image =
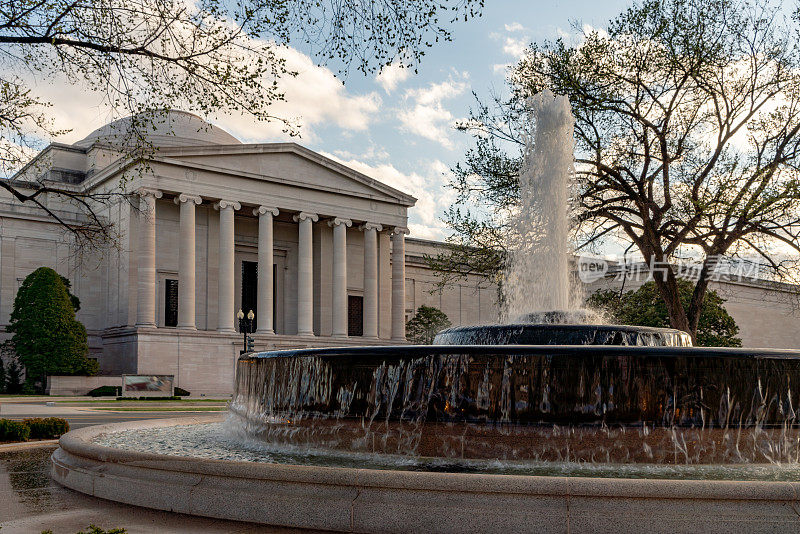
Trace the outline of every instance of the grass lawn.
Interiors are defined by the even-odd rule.
[[[97,407],[92,409],[102,411],[120,411],[143,412],[157,412],[161,411],[178,412],[220,412],[228,410],[225,406],[213,407],[135,407],[124,407]]]
[[[201,398],[193,399],[185,398],[174,400],[165,400],[161,399],[157,400],[142,400],[134,398],[118,400],[114,397],[106,397],[102,398],[97,398],[89,400],[59,400],[54,402],[59,403],[80,404],[103,403],[136,403],[148,404],[159,403],[227,403],[230,399],[225,398],[219,399]]]

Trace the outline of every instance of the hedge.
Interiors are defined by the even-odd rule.
[[[0,441],[27,441],[29,438],[31,430],[27,424],[21,421],[16,421],[5,419],[0,419]]]
[[[33,418],[17,421],[6,419],[0,419],[0,441],[26,441],[29,439],[52,439],[57,438],[69,431],[69,424],[64,418]]]
[[[104,385],[106,386],[101,386],[90,391],[85,395],[93,397],[112,396],[117,397],[115,396],[121,395],[121,386],[116,386]]]
[[[69,424],[64,418],[58,418],[53,417],[49,418],[31,418],[22,420],[30,427],[30,439],[54,439],[59,437],[69,431]]]

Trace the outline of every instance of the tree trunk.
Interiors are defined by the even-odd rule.
[[[687,313],[690,325],[693,339],[698,328],[701,313],[704,300],[708,290],[711,274],[711,269],[716,268],[716,262],[711,260],[707,257],[704,261],[699,278],[695,286]]]
[[[662,268],[651,270],[656,286],[661,296],[665,303],[670,320],[671,327],[680,330],[684,331],[690,334],[694,343],[696,336],[697,324],[693,326],[681,301],[676,275],[672,269],[667,263],[651,257],[650,265],[658,265]]]

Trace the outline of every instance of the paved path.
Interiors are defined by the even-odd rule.
[[[37,534],[50,529],[56,534],[75,534],[93,524],[105,529],[123,527],[131,534],[151,534],[155,532],[169,534],[207,533],[211,534],[234,533],[286,533],[299,531],[150,510],[95,498],[64,488],[54,483],[49,476],[49,456],[55,448],[55,443],[44,446],[0,449],[0,533],[5,534]],[[189,417],[208,412],[192,412],[188,404],[149,403],[143,408],[159,406],[178,406],[181,411],[131,411],[117,412],[93,409],[99,407],[140,407],[140,404],[111,401],[105,405],[81,404],[68,405],[45,398],[0,398],[0,418],[21,419],[28,417],[64,417],[73,429],[104,423],[175,417]],[[201,406],[209,406],[214,404],[205,403]]]
[[[62,487],[54,483],[49,476],[49,457],[55,446],[48,446],[24,450],[0,452],[0,533],[5,534],[38,534],[45,530],[51,530],[56,534],[75,534],[93,524],[106,530],[117,527],[125,528],[129,534],[184,534],[205,533],[212,534],[233,533],[287,533],[300,531],[261,526],[247,523],[211,519],[158,511],[120,504],[87,496]]]

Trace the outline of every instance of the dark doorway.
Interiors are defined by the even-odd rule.
[[[253,329],[257,328],[258,317],[257,302],[258,262],[246,261],[242,261],[241,308],[246,316],[251,309],[255,315],[253,323]]]
[[[165,282],[165,326],[170,327],[176,327],[178,318],[178,280],[170,279],[166,279]]]
[[[348,336],[363,336],[363,297],[350,295],[348,298]]]

